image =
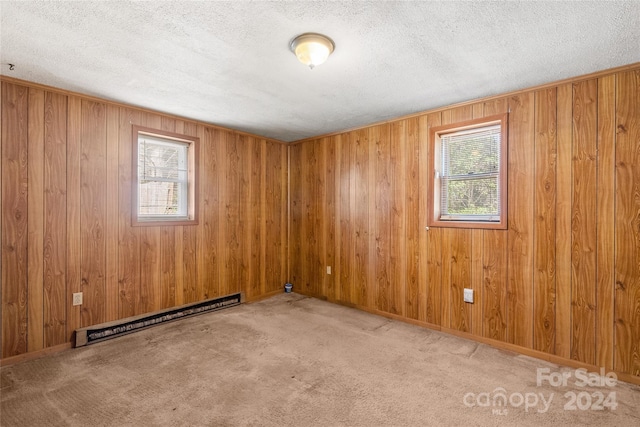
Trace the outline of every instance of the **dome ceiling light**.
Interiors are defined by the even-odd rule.
[[[290,49],[296,56],[300,62],[306,65],[311,69],[325,62],[336,46],[331,39],[321,34],[313,33],[305,33],[294,38],[290,44]]]

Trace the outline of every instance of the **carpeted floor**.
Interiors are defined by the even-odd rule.
[[[283,294],[267,300],[162,325],[113,340],[0,369],[1,401],[0,425],[5,426],[263,426],[301,426],[548,425],[640,426],[640,387],[619,381],[616,386],[580,386],[580,372],[448,335],[295,294]],[[537,386],[538,367],[553,381],[569,375],[565,385],[551,386],[546,378]]]

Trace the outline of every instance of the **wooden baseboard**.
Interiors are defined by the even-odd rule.
[[[470,340],[486,344],[499,349],[505,350],[539,359],[560,365],[578,369],[581,368],[591,372],[599,373],[601,368],[600,366],[593,365],[547,353],[523,347],[513,344],[489,338],[483,337],[433,324],[370,308],[351,303],[319,296],[307,292],[296,290],[295,292],[300,294],[334,303],[403,322],[439,331]],[[615,373],[618,379],[636,385],[640,385],[640,377],[629,374],[607,369],[606,371]]]
[[[302,291],[294,291],[299,294],[323,300],[396,320],[449,334],[489,345],[493,347],[511,351],[560,365],[576,368],[581,368],[598,373],[601,367],[558,356],[500,341],[471,334],[429,323],[378,310],[339,300],[330,299]],[[72,343],[70,342],[37,351],[0,359],[0,366],[7,366],[53,354],[72,348]],[[640,385],[640,377],[614,370],[613,372],[617,375],[618,379],[636,385]],[[283,292],[281,289],[257,296],[244,298],[243,302],[252,303],[272,297]]]
[[[250,297],[245,294],[245,298],[243,302],[249,303],[253,303],[262,300],[270,298],[278,294],[284,293],[284,288],[282,289],[273,291],[263,294],[255,296]]]
[[[13,365],[14,364],[37,359],[46,356],[51,355],[73,348],[73,342],[69,342],[36,351],[21,354],[14,356],[4,358],[0,358],[0,367]],[[283,292],[283,290],[279,290],[252,297],[247,297],[243,292],[242,297],[242,302],[250,303],[269,298]]]
[[[36,359],[46,356],[58,353],[73,347],[72,342],[66,343],[50,347],[40,350],[0,359],[0,366],[9,366],[18,363]]]

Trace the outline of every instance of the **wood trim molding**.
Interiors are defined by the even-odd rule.
[[[131,149],[132,167],[132,184],[131,193],[132,197],[131,212],[131,222],[132,226],[179,226],[184,225],[189,226],[198,224],[199,199],[200,195],[199,190],[200,173],[199,172],[199,160],[200,138],[196,136],[192,136],[151,128],[136,125],[132,125]],[[151,137],[162,138],[188,144],[188,196],[188,219],[180,220],[166,220],[144,221],[140,220],[138,216],[138,188],[139,183],[138,176],[138,150],[139,138],[141,134]]]
[[[601,366],[593,365],[551,354],[523,347],[517,345],[480,336],[433,324],[370,308],[342,301],[317,296],[313,294],[298,290],[293,289],[295,293],[322,300],[374,314],[387,318],[449,334],[481,343],[486,344],[492,347],[513,352],[560,365],[578,369],[583,368],[590,372],[600,373]],[[640,377],[635,376],[613,370],[610,370],[621,380],[636,385],[640,385]]]
[[[356,131],[394,122],[423,116],[428,114],[437,113],[482,102],[486,102],[530,92],[553,88],[562,85],[572,83],[577,83],[586,80],[603,77],[613,74],[634,69],[640,67],[640,62],[636,62],[631,64],[599,71],[583,75],[538,85],[513,91],[470,100],[426,110],[408,114],[390,119],[371,123],[364,125],[310,137],[298,140],[288,143],[288,145],[293,145],[328,137]]]
[[[42,349],[42,350],[25,353],[18,355],[0,359],[0,367],[9,366],[15,364],[32,360],[38,359],[45,356],[56,354],[69,349],[73,348],[72,342],[69,342],[58,345]]]
[[[261,295],[248,297],[245,294],[244,298],[243,303],[253,303],[270,298],[276,295],[280,294],[284,292],[284,288],[280,289],[266,293]]]
[[[585,80],[602,77],[640,67],[640,61],[630,64],[599,71],[583,75],[565,79],[491,96],[464,101],[459,103],[435,108],[364,125],[310,137],[290,142],[283,141],[229,128],[211,123],[199,121],[184,117],[118,102],[59,88],[15,78],[0,74],[0,80],[12,83],[77,97],[86,100],[110,104],[114,106],[123,107],[145,112],[152,112],[165,117],[184,120],[193,123],[213,128],[232,132],[241,135],[258,138],[285,145],[294,145],[305,142],[355,131],[371,127],[422,116],[428,114],[440,112],[454,108],[516,95],[532,91],[536,91],[551,88],[569,83],[575,83]]]
[[[25,86],[36,89],[40,89],[49,92],[56,93],[68,96],[73,96],[83,100],[96,102],[118,107],[125,108],[141,112],[149,112],[166,118],[182,120],[186,123],[190,123],[224,131],[231,132],[237,135],[241,135],[251,137],[285,145],[289,145],[289,143],[275,139],[230,128],[208,122],[200,121],[185,117],[167,113],[125,103],[89,95],[78,92],[63,89],[38,83],[20,79],[0,74],[0,81]]]
[[[47,356],[63,352],[74,348],[75,338],[74,336],[73,341],[54,346],[45,348],[41,350],[25,353],[18,355],[5,358],[0,358],[0,367],[10,366],[15,364],[37,359]],[[246,297],[243,293],[242,298],[242,303],[252,303],[267,299],[283,292],[283,290],[278,290],[254,297]]]
[[[480,229],[507,229],[508,169],[508,113],[496,115],[433,127],[429,129],[428,156],[431,160],[427,169],[427,205],[428,209],[427,224],[430,227]],[[440,134],[450,133],[477,128],[483,126],[494,126],[499,124],[501,137],[499,150],[500,154],[499,194],[500,212],[500,220],[496,222],[486,222],[467,220],[458,221],[444,220],[440,219],[440,206],[442,182],[435,175],[438,168],[437,164],[441,162],[442,158]]]

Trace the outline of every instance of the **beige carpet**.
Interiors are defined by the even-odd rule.
[[[326,426],[349,425],[374,426],[471,425],[577,425],[640,426],[640,387],[620,382],[614,387],[579,387],[576,371],[448,335],[295,294],[283,294],[264,301],[165,324],[113,340],[1,369],[1,426],[150,426],[159,425],[182,426]],[[571,374],[565,386],[536,385],[537,368],[546,368],[552,379]],[[617,409],[597,410],[600,392],[604,398],[615,392],[615,398],[600,402],[608,407],[617,402]],[[507,404],[499,407],[500,399],[493,399],[502,392],[508,397]],[[571,392],[577,397],[572,406]]]

